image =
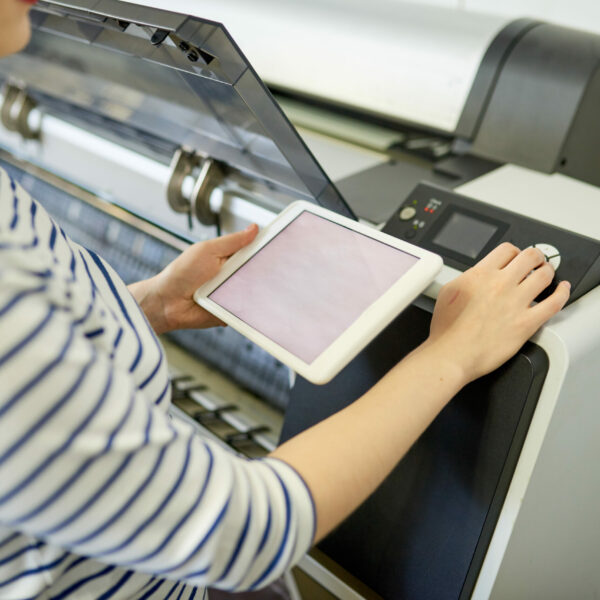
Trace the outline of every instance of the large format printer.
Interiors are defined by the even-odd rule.
[[[0,162],[53,214],[74,238],[104,255],[128,282],[152,275],[190,243],[255,222],[263,225],[291,201],[303,197],[440,252],[447,264],[436,282],[329,385],[317,388],[289,373],[285,367],[232,331],[180,332],[164,340],[173,375],[174,412],[246,456],[262,456],[278,443],[352,401],[427,335],[432,305],[439,288],[504,238],[523,246],[537,243],[573,287],[571,304],[500,370],[466,388],[448,407],[369,501],[304,559],[288,583],[294,598],[594,598],[600,593],[600,531],[597,517],[599,436],[600,338],[596,317],[600,308],[600,127],[596,112],[600,97],[600,36],[525,19],[515,21],[400,3],[344,1],[187,1],[47,0],[32,10],[33,39],[24,52],[1,61]],[[225,23],[269,84],[273,96],[220,21]],[[475,235],[481,243],[466,251],[463,240]]]

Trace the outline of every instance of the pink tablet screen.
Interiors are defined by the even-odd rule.
[[[303,212],[212,293],[209,298],[264,335],[305,362],[310,364],[374,302],[413,266],[419,259],[409,254],[309,212]]]

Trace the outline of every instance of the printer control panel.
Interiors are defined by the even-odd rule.
[[[441,255],[448,266],[464,271],[473,265],[500,243],[507,241],[522,249],[532,246],[539,248],[556,270],[555,280],[544,295],[549,294],[560,280],[568,279],[572,286],[570,303],[600,283],[600,241],[595,240],[458,194],[452,191],[429,184],[420,183],[387,222],[382,231]]]

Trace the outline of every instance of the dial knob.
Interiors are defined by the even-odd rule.
[[[559,267],[561,263],[561,256],[559,250],[551,244],[543,243],[536,243],[531,246],[538,249],[545,255],[546,259],[553,267],[556,271]]]

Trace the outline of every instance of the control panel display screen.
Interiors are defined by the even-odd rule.
[[[471,217],[458,212],[454,212],[432,241],[437,245],[461,254],[470,258],[475,259],[498,230],[497,226]]]

